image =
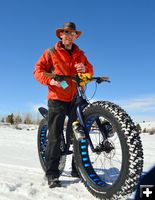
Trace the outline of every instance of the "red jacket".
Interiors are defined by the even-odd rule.
[[[86,72],[92,74],[93,76],[93,67],[88,61],[83,51],[80,50],[77,45],[73,44],[73,51],[71,56],[61,45],[61,42],[57,42],[54,49],[49,55],[49,51],[47,48],[44,52],[36,64],[34,72],[35,77],[40,83],[48,86],[48,99],[51,100],[59,100],[67,102],[71,101],[76,92],[76,84],[73,80],[69,79],[66,80],[68,87],[65,89],[59,87],[54,85],[50,85],[51,78],[47,77],[43,75],[43,72],[50,72],[51,69],[54,69],[53,73],[55,74],[62,75],[68,75],[70,76],[78,74],[74,66],[77,63],[83,63],[86,67]]]

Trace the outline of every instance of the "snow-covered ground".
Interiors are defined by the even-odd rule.
[[[33,130],[29,129],[18,130],[8,127],[2,126],[4,127],[0,127],[0,177],[0,200],[50,200],[84,200],[95,200],[96,198],[91,195],[84,186],[79,180],[70,176],[71,164],[71,156],[68,156],[65,170],[60,179],[62,182],[62,187],[60,188],[49,189],[46,180],[44,180],[44,174],[42,170],[38,159],[37,148],[37,129]],[[150,135],[146,133],[141,134],[144,150],[144,171],[148,171],[155,163],[155,147],[154,143],[155,139],[155,135]]]

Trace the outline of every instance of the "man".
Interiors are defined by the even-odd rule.
[[[48,136],[48,144],[46,150],[46,176],[48,180],[49,187],[51,188],[59,185],[59,172],[58,168],[60,157],[60,148],[61,134],[63,130],[64,122],[66,115],[68,115],[70,124],[68,128],[69,131],[72,132],[71,122],[76,120],[75,107],[73,110],[72,103],[73,97],[75,96],[77,88],[76,87],[76,83],[71,79],[67,79],[64,81],[58,81],[45,76],[45,72],[49,73],[50,72],[54,75],[67,75],[72,76],[78,73],[89,73],[93,76],[93,66],[89,62],[84,54],[74,42],[81,34],[81,31],[76,30],[76,25],[72,22],[65,22],[62,28],[56,29],[56,36],[61,40],[56,43],[54,48],[46,49],[36,64],[35,68],[34,73],[35,78],[41,83],[48,86],[48,127],[49,131]],[[71,175],[76,177],[76,170],[75,165],[73,160],[72,170]]]

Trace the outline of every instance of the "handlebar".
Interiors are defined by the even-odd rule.
[[[97,80],[95,81],[99,84],[103,82],[109,82],[110,83],[111,82],[108,77],[103,76],[101,77],[93,77],[93,80]]]
[[[104,76],[100,77],[94,77],[90,75],[92,74],[86,73],[78,73],[78,74],[74,76],[60,75],[53,74],[51,73],[43,72],[43,75],[47,77],[52,78],[57,81],[62,81],[68,78],[71,78],[72,79],[80,85],[80,83],[84,83],[84,84],[94,80],[96,80],[96,83],[101,84],[99,83],[106,82],[111,82],[108,77]]]

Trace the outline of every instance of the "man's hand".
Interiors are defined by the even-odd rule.
[[[51,79],[50,84],[52,86],[54,86],[61,87],[58,81],[57,81],[53,79]]]
[[[84,64],[82,63],[78,63],[73,66],[76,68],[76,69],[78,73],[83,72],[87,71],[86,70],[86,68]]]

